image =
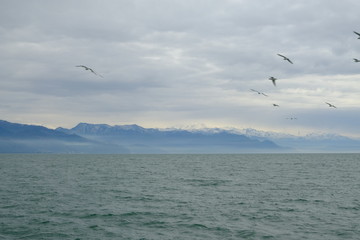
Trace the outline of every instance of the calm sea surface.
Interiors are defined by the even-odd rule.
[[[305,239],[360,239],[360,154],[285,154],[211,155],[69,155],[17,154],[11,155],[1,154],[0,162],[0,239],[134,239],[138,240],[179,239],[272,239],[280,240]]]

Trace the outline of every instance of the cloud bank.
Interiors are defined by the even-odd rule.
[[[40,0],[18,1],[2,1],[0,12],[0,93],[0,114],[6,120],[55,127],[59,126],[72,127],[79,122],[118,124],[136,123],[146,127],[194,126],[252,128],[295,133],[320,132],[333,132],[360,137],[360,131],[357,126],[360,119],[360,63],[353,62],[353,58],[360,58],[360,41],[352,31],[360,31],[358,10],[360,2],[353,0],[337,1],[333,0],[299,1],[295,3],[283,0],[269,1],[262,0],[190,1],[141,0],[101,1],[65,1],[57,2]],[[87,65],[105,77],[103,79],[75,65]],[[277,53],[285,55],[293,61],[293,65],[282,60]],[[267,79],[271,76],[278,78],[276,87]],[[267,93],[267,98],[249,90],[254,89]],[[338,109],[329,109],[325,102],[332,102]],[[289,121],[288,117],[296,117],[297,121]],[[273,102],[281,106],[274,109]]]

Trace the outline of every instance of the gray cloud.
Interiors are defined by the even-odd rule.
[[[354,63],[352,58],[360,58],[360,40],[352,33],[358,29],[360,2],[355,0],[335,1],[316,0],[291,2],[283,0],[267,1],[234,0],[212,1],[123,0],[119,1],[63,1],[59,2],[40,0],[18,1],[3,1],[0,11],[0,80],[0,112],[5,120],[27,123],[37,123],[54,127],[58,126],[71,127],[80,121],[111,124],[136,123],[151,127],[164,127],[194,125],[214,127],[248,127],[282,131],[297,129],[304,131],[334,131],[345,134],[360,135],[357,125],[359,119],[360,64]],[[101,78],[75,66],[81,64],[91,67],[105,77]],[[282,60],[276,53],[284,54],[294,61],[294,66]],[[252,93],[250,87],[268,93],[268,98]],[[340,106],[334,111],[326,107],[325,100]],[[286,115],[298,115],[299,121],[286,121]],[[272,86],[269,75],[279,78],[277,87]],[[281,106],[277,110],[271,106],[274,102]]]

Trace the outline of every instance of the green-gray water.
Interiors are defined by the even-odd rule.
[[[305,239],[358,239],[360,233],[360,154],[268,154],[212,155],[66,155],[18,154],[10,155],[2,154],[0,158],[0,239],[134,239],[138,240],[181,239],[272,239],[280,240]]]

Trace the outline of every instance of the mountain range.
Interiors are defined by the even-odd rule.
[[[56,129],[51,129],[41,126],[12,123],[0,119],[0,153],[115,153],[121,153],[125,154],[134,153],[236,153],[261,153],[284,152],[360,152],[360,140],[337,135],[309,135],[300,137],[291,135],[259,131],[252,129],[237,130],[237,129],[228,130],[216,128],[187,130],[181,129],[168,129],[146,128],[136,125],[116,125],[80,123],[76,126],[70,129],[60,127]]]
[[[0,120],[0,153],[128,153],[128,150],[120,146],[90,140],[75,134],[70,134],[54,130],[41,126],[12,123],[6,121]]]
[[[271,141],[264,139],[253,139],[241,134],[237,134],[225,131],[218,131],[214,132],[204,131],[193,131],[177,129],[165,129],[146,128],[136,125],[122,125],[112,126],[105,124],[96,124],[80,123],[73,128],[69,129],[64,128],[50,129],[40,126],[12,123],[5,121],[0,121],[0,152],[21,153],[21,152],[40,153],[230,153],[253,152],[269,152],[278,151],[282,148]]]
[[[360,139],[357,139],[330,133],[312,133],[302,136],[295,136],[295,135],[272,132],[259,131],[254,129],[244,129],[239,132],[245,135],[254,139],[262,140],[264,139],[272,141],[281,146],[287,148],[291,148],[291,152],[309,152],[307,153],[316,152],[360,152]]]

